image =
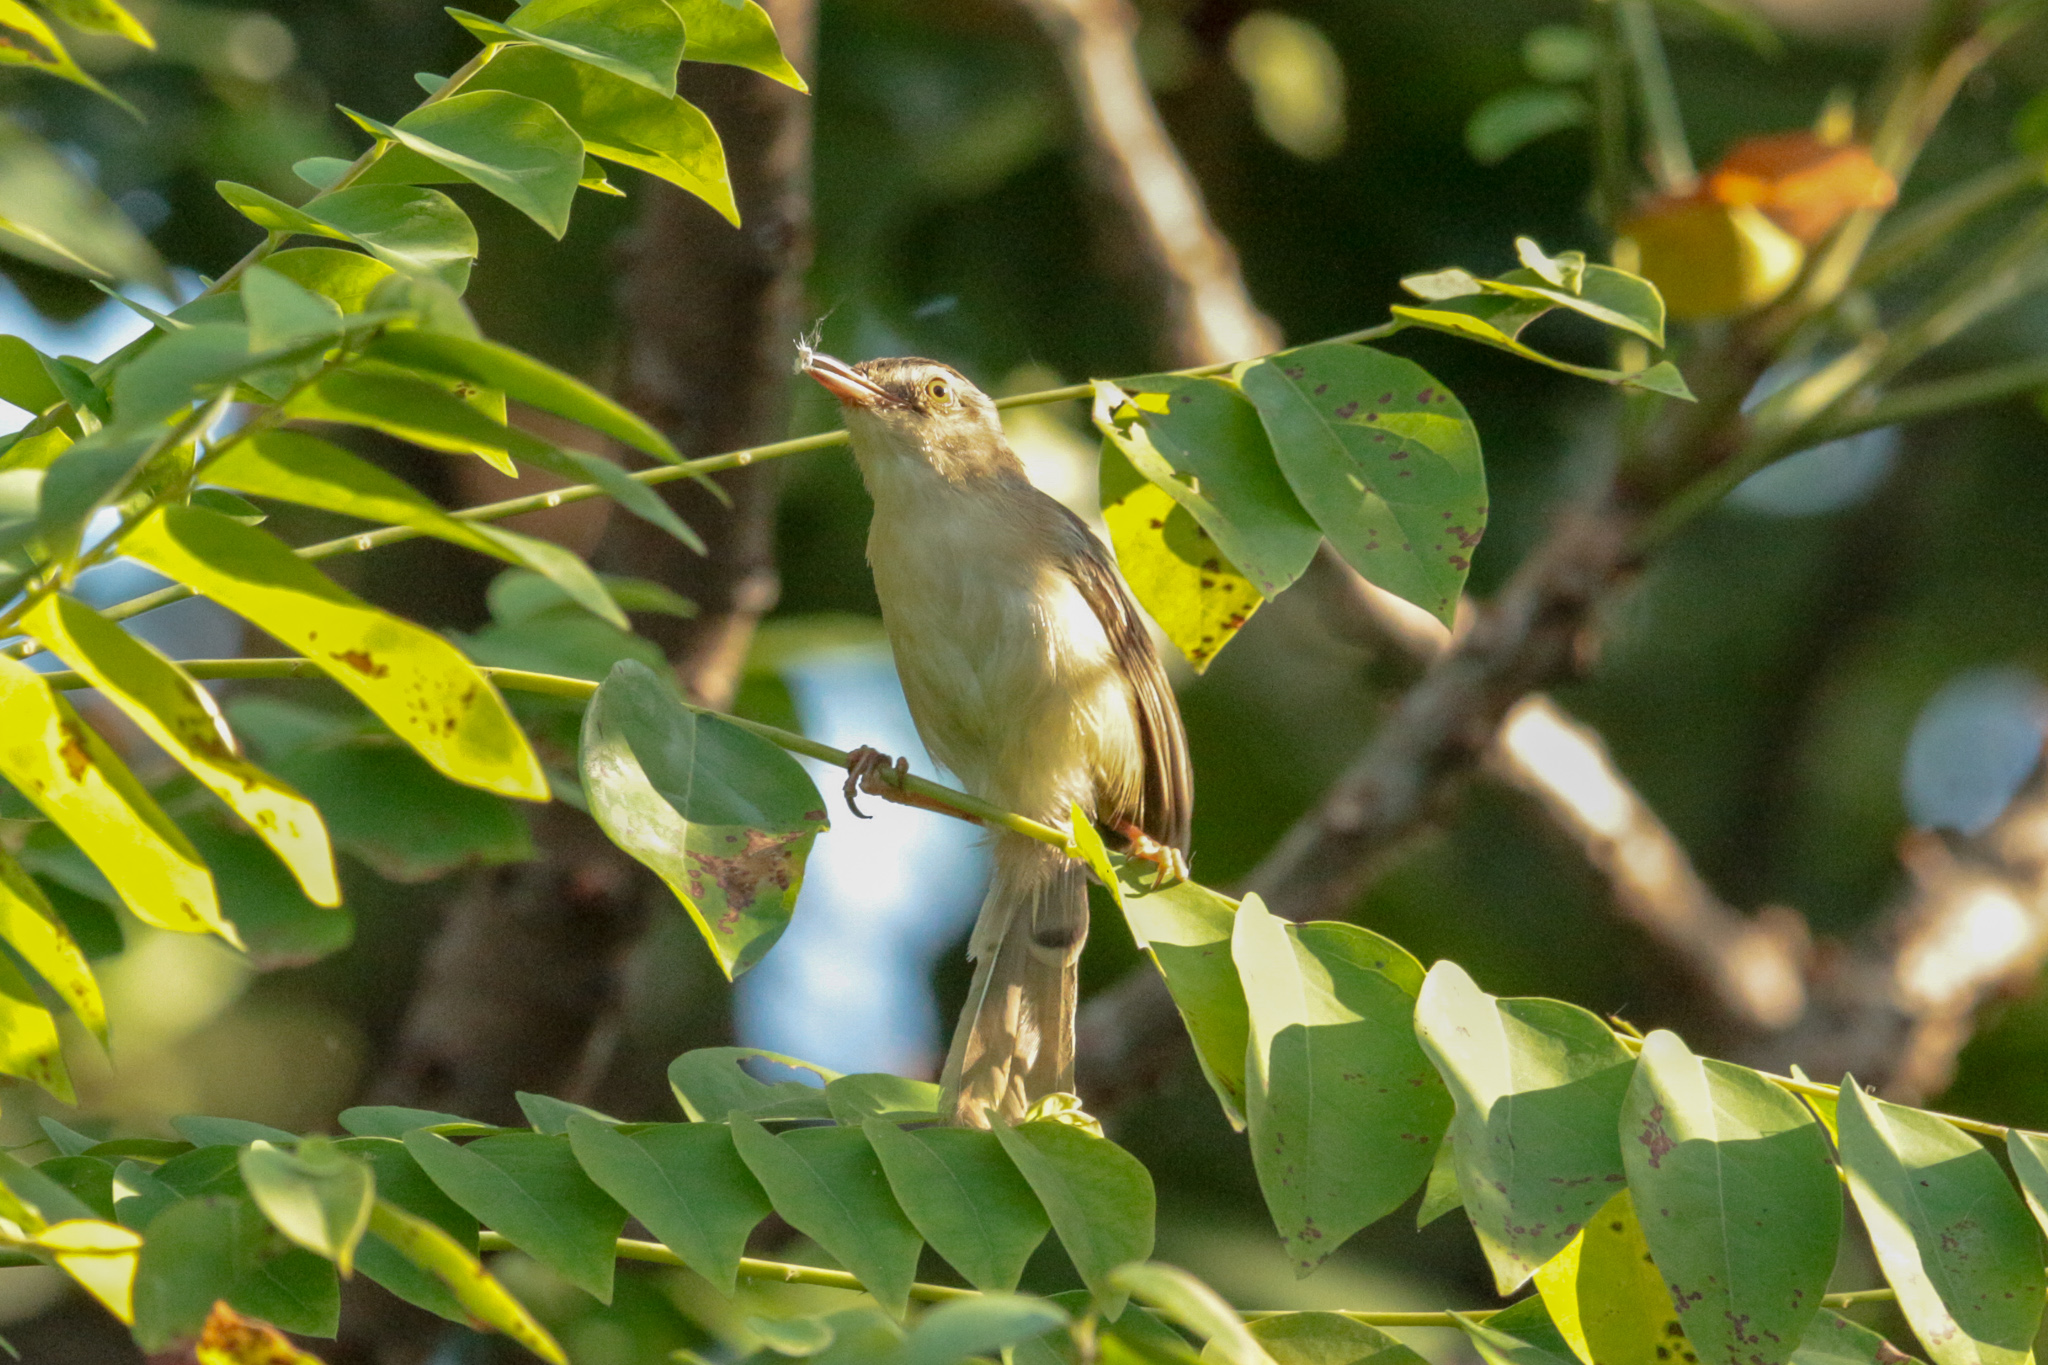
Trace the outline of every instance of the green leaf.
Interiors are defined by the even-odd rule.
[[[248,327],[230,323],[205,323],[160,337],[140,356],[117,371],[111,389],[117,427],[129,431],[153,426],[221,393],[240,376],[271,363],[272,356],[253,353]]]
[[[12,120],[0,116],[0,221],[0,250],[63,272],[119,281],[169,285],[164,262],[146,238],[84,174]],[[22,44],[23,37],[34,38],[35,15],[16,3],[0,4],[0,67],[15,63],[39,64]],[[60,66],[69,62],[50,34],[53,45],[46,49]],[[45,65],[43,69],[69,77],[67,73]]]
[[[478,1263],[477,1257],[432,1223],[412,1215],[381,1199],[372,1211],[371,1232],[414,1265],[435,1275],[456,1297],[468,1318],[503,1333],[553,1365],[568,1365],[567,1358],[551,1336],[511,1294]]]
[[[610,0],[598,5],[586,0],[530,0],[500,24],[457,9],[448,12],[485,45],[523,38],[559,55],[610,73],[662,96],[673,95],[685,45],[684,22],[665,0]]]
[[[89,1211],[88,1216],[107,1221],[113,1220],[112,1184],[114,1168],[108,1161],[82,1156],[59,1156],[37,1163],[33,1170],[73,1196]]]
[[[550,1136],[565,1136],[568,1132],[568,1121],[575,1117],[585,1117],[606,1125],[617,1125],[620,1121],[589,1107],[553,1097],[521,1091],[514,1094],[517,1103],[534,1131]]]
[[[687,35],[684,60],[741,66],[755,71],[800,92],[808,93],[808,86],[784,56],[770,15],[754,0],[742,0],[737,5],[728,0],[668,0],[672,7],[681,15]]]
[[[1416,1365],[1423,1365],[1422,1358],[1413,1349],[1373,1327],[1331,1312],[1301,1311],[1260,1318],[1246,1324],[1252,1336],[1277,1365]]]
[[[280,348],[310,339],[339,336],[344,327],[342,310],[336,302],[261,264],[247,268],[239,280],[239,292],[250,331],[250,349],[262,351]]]
[[[510,348],[486,341],[415,330],[388,332],[376,338],[364,352],[370,358],[499,391],[512,399],[582,424],[670,464],[681,460],[671,443],[644,420],[581,381]]]
[[[101,695],[247,823],[293,873],[307,897],[320,906],[339,906],[341,897],[326,829],[315,805],[244,758],[213,697],[177,665],[81,601],[52,593],[21,617],[23,627],[98,689]]]
[[[1071,1320],[1065,1309],[1042,1298],[1009,1293],[985,1293],[980,1296],[943,1303],[926,1312],[908,1334],[898,1358],[902,1365],[953,1365],[970,1357],[997,1357],[1005,1355],[1008,1348],[1067,1326]]]
[[[722,145],[708,117],[685,100],[648,89],[629,80],[538,46],[522,44],[498,48],[465,89],[502,89],[540,100],[558,111],[582,140],[588,154],[644,171],[699,197],[737,227],[739,222]]]
[[[1323,344],[1277,354],[1243,367],[1237,379],[1258,409],[1290,486],[1341,555],[1370,581],[1450,622],[1487,519],[1487,492],[1477,432],[1461,405],[1437,380],[1412,362],[1363,346]]]
[[[1247,895],[1238,907],[1232,948],[1249,1007],[1251,1033],[1247,1066],[1251,1149],[1262,1192],[1299,1275],[1307,1275],[1361,1228],[1393,1211],[1425,1181],[1454,1106],[1415,1038],[1414,997],[1423,980],[1421,966],[1403,949],[1361,927],[1336,922],[1293,926],[1272,916],[1257,896]]]
[[[10,1207],[5,1216],[21,1223],[25,1229],[32,1230],[42,1225],[93,1217],[93,1211],[69,1189],[55,1180],[39,1166],[27,1166],[11,1155],[0,1152],[0,1196]]]
[[[395,273],[391,266],[374,257],[353,251],[323,247],[308,247],[276,252],[263,262],[269,269],[332,301],[346,314],[361,313],[367,309],[372,291]]]
[[[1674,1309],[1673,1292],[1653,1260],[1629,1190],[1624,1188],[1606,1202],[1566,1247],[1536,1272],[1536,1285],[1552,1322],[1580,1360],[1597,1360],[1603,1365],[1660,1365],[1673,1359],[1698,1358]]]
[[[40,886],[5,851],[0,849],[0,937],[94,1035],[105,1041],[107,1028],[105,1007],[97,981],[76,939],[58,915]]]
[[[623,1131],[589,1118],[571,1117],[567,1131],[576,1156],[591,1179],[697,1273],[730,1295],[736,1287],[738,1266],[749,1234],[772,1210],[768,1196],[738,1154],[731,1129],[716,1123],[660,1124]]]
[[[36,415],[65,399],[43,363],[44,357],[22,338],[0,334],[0,399]]]
[[[1147,480],[1159,486],[1192,516],[1226,558],[1269,600],[1294,582],[1308,566],[1322,540],[1322,532],[1297,499],[1280,470],[1257,410],[1234,383],[1218,378],[1151,376],[1095,383],[1094,422]]]
[[[375,1195],[375,1180],[370,1167],[322,1139],[310,1138],[300,1144],[296,1155],[259,1139],[243,1149],[238,1160],[242,1177],[254,1201],[276,1228],[295,1243],[334,1262],[344,1279],[352,1275],[354,1254],[368,1226]]]
[[[52,820],[107,878],[128,908],[146,923],[183,932],[215,932],[235,942],[234,928],[222,917],[212,878],[189,842],[107,744],[35,672],[13,659],[0,658],[0,775]]]
[[[1462,1195],[1458,1185],[1455,1156],[1455,1129],[1445,1134],[1437,1149],[1416,1216],[1416,1228],[1420,1230],[1449,1212],[1463,1207]]]
[[[238,495],[218,487],[202,486],[192,490],[187,499],[188,504],[225,515],[241,524],[251,526],[260,525],[269,518],[261,509]]]
[[[1551,1343],[1537,1344],[1494,1325],[1494,1320],[1483,1322],[1453,1312],[1451,1316],[1468,1338],[1484,1365],[1572,1365],[1575,1358],[1568,1349],[1560,1353]]]
[[[1388,310],[1400,321],[1475,341],[1562,372],[1608,384],[1665,394],[1689,402],[1694,398],[1675,366],[1665,360],[1635,373],[1573,364],[1542,353],[1516,339],[1516,333],[1539,313],[1510,309],[1501,317],[1514,320],[1511,327],[1497,326],[1484,308],[1444,306],[1430,308],[1395,305]],[[1451,304],[1465,304],[1466,300],[1452,300]]]
[[[150,1221],[138,1263],[134,1287],[135,1337],[146,1350],[162,1350],[176,1340],[195,1335],[216,1300],[224,1299],[236,1310],[291,1332],[332,1337],[338,1322],[339,1298],[334,1267],[316,1255],[284,1243],[247,1198],[200,1198],[177,1202]]]
[[[1140,1162],[1117,1145],[1081,1128],[1054,1120],[1039,1120],[1011,1127],[998,1124],[993,1130],[1007,1155],[1032,1188],[1080,1276],[1102,1308],[1105,1317],[1114,1318],[1122,1311],[1127,1291],[1113,1281],[1110,1273],[1126,1263],[1146,1260],[1153,1248],[1156,1197],[1151,1176]]]
[[[583,166],[583,142],[556,111],[540,101],[502,91],[466,91],[419,107],[391,126],[343,107],[343,112],[372,135],[389,140],[476,184],[528,216],[558,241],[566,231]]]
[[[323,236],[354,243],[396,270],[431,274],[459,288],[466,280],[479,246],[473,225],[453,200],[439,191],[398,185],[355,186],[319,196],[300,209],[245,185],[224,181],[215,186],[225,201],[266,231]]]
[[[1189,511],[1174,501],[1169,493],[1140,474],[1113,441],[1104,440],[1099,465],[1099,493],[1106,527],[1122,574],[1138,601],[1197,672],[1201,672],[1264,602],[1249,579],[1228,561]]]
[[[738,1153],[764,1188],[776,1212],[854,1274],[883,1308],[900,1320],[904,1315],[922,1241],[897,1205],[876,1154],[860,1130],[837,1127],[800,1128],[775,1136],[741,1113],[729,1119]]]
[[[1567,87],[1522,86],[1490,96],[1469,116],[1464,133],[1466,148],[1474,160],[1485,166],[1496,165],[1528,144],[1555,132],[1586,125],[1591,120],[1591,105],[1579,91]]]
[[[407,1133],[419,1128],[460,1129],[465,1136],[502,1131],[493,1125],[442,1112],[405,1107],[381,1106],[357,1106],[342,1111],[338,1117],[339,1124],[346,1131],[357,1136],[399,1139]]]
[[[1849,1076],[1841,1084],[1838,1110],[1840,1162],[1886,1278],[1899,1293],[1899,1306],[1937,1365],[2021,1365],[2028,1360],[2043,1310],[2044,1279],[2041,1235],[1995,1159],[1975,1140],[1938,1116],[1869,1098]]]
[[[744,972],[771,948],[789,922],[811,843],[827,824],[823,801],[803,768],[781,749],[725,720],[686,708],[671,683],[632,659],[617,663],[589,704],[583,723],[580,768],[591,813],[613,843],[658,874],[688,910],[728,978]]]
[[[1823,1309],[1816,1316],[1792,1357],[1795,1365],[1914,1365],[1916,1358],[1902,1352],[1883,1336],[1848,1319],[1831,1309]]]
[[[622,629],[630,629],[626,618],[596,575],[572,552],[554,544],[451,516],[399,478],[345,450],[300,431],[264,431],[235,445],[208,467],[206,477],[225,487],[382,523],[396,524],[515,563],[528,565],[558,585],[570,599]]]
[[[615,1244],[624,1224],[624,1211],[583,1173],[566,1139],[531,1133],[507,1133],[481,1138],[461,1147],[429,1131],[412,1131],[403,1138],[407,1149],[439,1187],[459,1204],[514,1245],[606,1304],[611,1301]]]
[[[870,1117],[885,1116],[897,1122],[937,1119],[940,1088],[934,1083],[881,1073],[861,1073],[841,1077],[829,1082],[825,1088],[827,1106],[836,1122],[857,1127]]]
[[[336,1149],[368,1163],[374,1173],[377,1198],[432,1223],[465,1248],[475,1251],[480,1236],[477,1219],[448,1197],[425,1172],[398,1137],[354,1136],[334,1140]],[[368,1270],[368,1255],[358,1257]],[[402,1111],[416,1116],[422,1111]]]
[[[1487,292],[1568,309],[1621,331],[1625,331],[1661,348],[1665,342],[1665,306],[1654,284],[1642,277],[1606,266],[1584,265],[1577,290],[1552,284],[1533,268],[1514,271],[1500,278],[1479,281],[1480,287]]]
[[[1118,899],[1134,938],[1162,974],[1193,1045],[1200,1066],[1234,1128],[1243,1129],[1249,1016],[1243,989],[1231,952],[1236,906],[1216,891],[1187,880],[1154,891],[1125,881]]]
[[[506,474],[517,477],[507,452],[543,458],[553,451],[545,442],[487,414],[448,389],[407,375],[384,372],[339,371],[327,375],[314,386],[295,395],[285,408],[287,415],[304,420],[333,421],[368,427],[399,439],[442,451],[477,454]]]
[[[731,1112],[740,1111],[762,1120],[832,1118],[824,1089],[798,1081],[762,1082],[741,1068],[742,1060],[756,1059],[814,1073],[827,1083],[839,1078],[839,1073],[784,1055],[751,1048],[725,1047],[693,1050],[673,1060],[668,1073],[671,1087],[684,1111],[695,1122],[721,1122]]]
[[[1564,1246],[1625,1181],[1617,1124],[1634,1061],[1603,1021],[1576,1006],[1545,999],[1497,999],[1481,992],[1455,963],[1439,962],[1429,971],[1416,1004],[1416,1032],[1457,1103],[1453,1124],[1458,1180],[1465,1207],[1503,1296],[1511,1293]]]
[[[1145,1305],[1157,1309],[1209,1343],[1204,1354],[1228,1365],[1276,1365],[1232,1307],[1215,1291],[1185,1271],[1161,1263],[1145,1262],[1123,1265],[1111,1273],[1110,1282]]]
[[[297,1143],[297,1136],[269,1125],[247,1120],[213,1116],[189,1115],[172,1118],[171,1124],[174,1130],[196,1147],[223,1146],[240,1147],[248,1143],[260,1140],[274,1143]]]
[[[145,48],[154,49],[157,45],[148,30],[116,0],[41,0],[45,7],[67,23],[83,31],[118,36]]]
[[[881,1118],[870,1118],[862,1128],[879,1159],[900,1207],[925,1241],[973,1286],[986,1292],[1014,1290],[1029,1259],[1051,1227],[1047,1215],[994,1134],[978,1129],[943,1127],[905,1129]]]
[[[1778,1365],[1789,1358],[1820,1304],[1834,1266],[1841,1221],[1841,1191],[1822,1129],[1803,1105],[1750,1069],[1694,1056],[1674,1033],[1658,1029],[1644,1041],[1621,1116],[1624,1161],[1645,1237],[1693,1347],[1711,1365]]]
[[[127,554],[214,599],[322,666],[434,766],[456,780],[521,799],[546,800],[549,792],[541,765],[494,688],[452,645],[423,629],[371,607],[340,588],[268,533],[195,508],[163,507],[123,541]]]

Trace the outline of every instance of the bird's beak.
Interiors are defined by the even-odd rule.
[[[842,403],[862,407],[874,407],[894,401],[889,392],[841,360],[823,353],[813,353],[805,366],[805,372]]]

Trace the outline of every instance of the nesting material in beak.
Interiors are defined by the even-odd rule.
[[[843,404],[864,407],[878,406],[894,401],[889,392],[846,363],[832,356],[815,352],[810,354],[803,370]]]

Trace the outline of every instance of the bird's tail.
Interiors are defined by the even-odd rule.
[[[1073,1091],[1078,961],[1087,935],[1088,913],[1085,867],[1059,850],[1007,831],[995,840],[993,879],[970,941],[969,955],[977,966],[955,1033],[942,1078],[941,1114],[957,1125],[988,1127],[991,1113],[1010,1123],[1020,1121],[1031,1104],[1049,1093]]]

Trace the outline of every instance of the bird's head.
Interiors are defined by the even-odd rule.
[[[919,462],[955,483],[1022,472],[1004,436],[993,400],[952,367],[932,360],[910,357],[874,359],[853,366],[823,353],[806,352],[802,369],[839,400],[858,456],[866,465],[897,458]]]

